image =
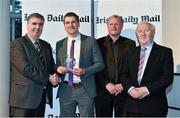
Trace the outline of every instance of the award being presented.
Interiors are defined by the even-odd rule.
[[[74,66],[75,66],[76,62],[75,58],[72,57],[68,55],[67,54],[64,58],[64,64],[63,65],[70,71],[72,71]]]

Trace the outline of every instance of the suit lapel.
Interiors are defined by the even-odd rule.
[[[33,56],[32,57],[32,58],[36,58],[36,62],[33,63],[37,63],[39,66],[44,67],[40,58],[35,48],[33,43],[31,41],[27,35],[26,34],[24,39],[25,39],[24,43],[25,42],[27,49],[29,49],[28,53],[31,53],[29,55]],[[44,52],[47,52],[43,50],[43,56],[44,56]],[[46,59],[45,62],[46,64]],[[42,45],[41,43],[40,45]],[[43,49],[43,47],[41,48]]]
[[[40,55],[38,55],[33,43],[31,41],[27,35],[26,34],[24,38],[25,40],[24,41],[26,45],[27,48],[28,46],[29,52],[30,54],[31,52],[32,57],[38,57]]]
[[[59,53],[61,61],[61,65],[64,65],[65,62],[64,62],[67,55],[67,42],[68,38],[65,38],[63,42],[62,40],[62,47],[61,47],[59,52],[60,54]]]
[[[80,34],[80,36],[81,40],[80,38],[81,42],[80,55],[79,64],[80,62],[79,66],[81,66],[83,63],[83,58],[84,52],[86,49],[85,45],[86,46],[87,45],[86,42],[86,37],[84,35]]]
[[[30,50],[31,48],[31,52],[34,51],[32,52],[36,53],[36,50],[33,43],[31,41],[27,35],[26,34],[24,38],[25,38],[26,45]]]
[[[42,41],[43,40],[39,39],[39,42],[42,52],[45,63],[45,68],[47,68],[47,61],[50,61],[45,59],[48,59],[49,56],[47,47],[45,45]],[[38,59],[42,60],[40,58]],[[39,56],[39,55],[38,54],[38,56]],[[41,62],[42,62],[43,61],[41,61]]]
[[[153,64],[153,60],[155,60],[156,56],[157,51],[158,53],[158,47],[156,43],[154,42],[153,46],[148,59],[145,69],[143,77],[149,70],[149,69]]]

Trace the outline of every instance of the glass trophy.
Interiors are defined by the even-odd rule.
[[[74,65],[75,67],[76,62],[75,58],[68,55],[67,54],[64,58],[64,62],[63,66],[64,66],[71,72],[72,72]]]

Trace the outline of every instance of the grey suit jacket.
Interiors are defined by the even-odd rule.
[[[84,87],[87,91],[88,95],[92,97],[96,96],[95,79],[94,74],[99,71],[103,69],[104,68],[104,64],[102,58],[99,48],[95,39],[81,34],[81,40],[80,57],[79,64],[80,68],[81,68],[85,69],[86,73],[85,75],[80,77],[81,80]],[[56,47],[56,59],[57,65],[63,65],[63,63],[65,55],[67,55],[67,42],[68,38],[66,36],[66,38],[57,42]],[[60,97],[59,95],[63,94],[65,93],[61,90],[62,84],[62,82],[59,86],[58,94],[57,96]],[[64,75],[61,75],[62,79],[64,80]]]
[[[11,74],[11,84],[10,95],[10,99],[9,101],[11,106],[29,109],[34,109],[38,107],[41,101],[42,96],[43,92],[43,89],[46,85],[46,89],[49,101],[50,106],[52,107],[52,88],[50,83],[49,82],[49,74],[53,74],[54,62],[52,52],[50,44],[42,40],[39,40],[42,50],[45,61],[45,65],[43,65],[39,56],[33,44],[30,40],[27,35],[26,36],[14,40],[11,45],[11,61],[12,65]]]

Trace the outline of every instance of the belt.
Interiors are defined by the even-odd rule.
[[[82,86],[82,82],[78,82],[80,83],[73,83],[72,87],[73,86],[74,87],[78,87]],[[68,85],[68,81],[64,81],[62,82]]]

